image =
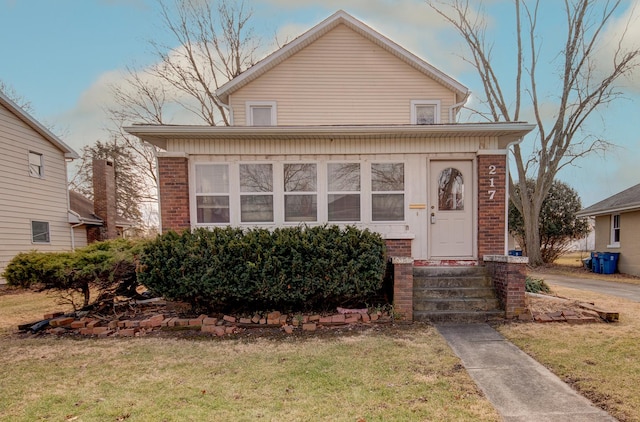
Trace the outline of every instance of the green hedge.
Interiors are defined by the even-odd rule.
[[[87,306],[90,301],[90,289],[97,289],[100,296],[128,293],[133,293],[137,284],[135,255],[139,247],[138,243],[122,239],[98,242],[72,252],[40,252],[34,251],[18,254],[9,263],[2,274],[8,284],[25,288],[37,286],[44,289],[49,289],[67,292],[76,291],[83,294],[83,306]]]
[[[144,247],[140,259],[139,282],[154,292],[172,300],[189,302],[194,308],[211,311],[249,311],[273,309],[326,309],[337,306],[362,305],[380,291],[385,268],[385,245],[380,236],[367,230],[360,230],[354,227],[321,226],[284,228],[272,230],[258,229],[243,230],[236,228],[197,229],[179,234],[172,232],[159,236]]]

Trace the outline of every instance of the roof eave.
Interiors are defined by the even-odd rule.
[[[166,150],[168,139],[183,138],[202,138],[215,139],[232,138],[249,139],[283,137],[281,138],[312,137],[330,139],[345,136],[372,136],[389,135],[404,137],[422,136],[429,138],[455,135],[459,136],[477,134],[484,136],[497,136],[500,140],[500,148],[505,149],[511,144],[520,142],[524,136],[536,127],[532,124],[516,122],[517,123],[418,125],[392,125],[388,126],[380,125],[372,126],[364,125],[342,126],[271,126],[265,127],[243,126],[175,126],[141,125],[124,127],[125,131],[159,147]]]
[[[21,120],[38,133],[50,142],[55,145],[64,153],[64,157],[68,159],[76,159],[80,157],[73,149],[66,144],[34,118],[0,91],[0,104],[6,107],[16,115]]]
[[[627,212],[640,211],[640,203],[634,203],[623,206],[617,207],[605,208],[593,210],[589,210],[589,208],[580,211],[576,213],[576,217],[594,217],[613,214],[617,214]]]

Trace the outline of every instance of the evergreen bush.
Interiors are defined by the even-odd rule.
[[[73,252],[42,252],[34,251],[18,254],[9,263],[3,272],[3,276],[9,285],[19,286],[24,288],[37,287],[69,293],[75,291],[83,294],[83,308],[90,304],[90,290],[95,289],[99,292],[98,299],[117,294],[132,294],[137,286],[136,265],[136,254],[139,247],[138,243],[123,239],[106,241],[94,243],[84,248],[79,248]]]
[[[349,226],[342,229],[336,226],[278,228],[272,231],[258,228],[246,230],[235,228],[196,229],[179,234],[172,232],[159,236],[143,248],[140,258],[139,282],[156,293],[169,299],[188,302],[196,309],[211,311],[249,311],[273,309],[294,310],[327,309],[331,307],[362,305],[380,291],[385,268],[385,245],[379,234]]]

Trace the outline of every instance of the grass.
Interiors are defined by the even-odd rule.
[[[619,323],[581,325],[516,323],[504,325],[498,328],[504,336],[541,363],[549,368],[562,379],[597,405],[605,409],[621,421],[640,421],[640,339],[640,304],[622,299],[579,290],[552,286],[553,293],[568,298],[595,303],[599,308],[620,312],[620,319]]]
[[[283,340],[255,339],[191,339],[156,337],[124,339],[83,339],[47,336],[31,337],[12,334],[17,323],[33,320],[58,307],[42,293],[27,292],[0,296],[0,421],[62,420],[95,421],[256,421],[294,421],[305,420],[362,421],[448,420],[465,421],[497,421],[498,414],[479,391],[448,346],[431,326],[416,324],[393,330],[371,330],[348,336],[333,335],[305,338],[291,337]]]

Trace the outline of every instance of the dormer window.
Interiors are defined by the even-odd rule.
[[[276,115],[277,116],[276,101],[252,101],[247,103],[247,126],[273,126],[277,125]]]
[[[411,123],[415,125],[424,125],[440,123],[440,102],[432,100],[415,100],[411,102]]]

